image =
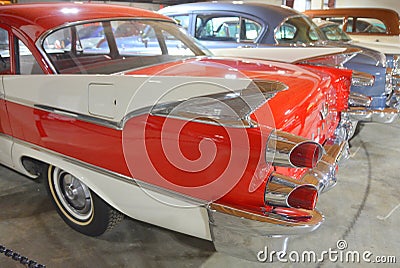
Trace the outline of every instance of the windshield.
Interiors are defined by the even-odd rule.
[[[186,34],[184,30],[171,22],[152,20],[125,19],[121,20],[111,20],[77,24],[56,30],[43,39],[42,47],[58,73],[63,74],[111,74],[162,63],[184,59],[188,57],[202,56],[210,53],[198,45],[194,40]]]
[[[318,42],[323,41],[323,38],[321,38],[321,33],[317,26],[307,17],[302,15],[298,15],[296,16],[288,17],[275,29],[274,36],[277,44],[310,44]]]
[[[339,24],[328,24],[328,25],[324,25],[320,27],[320,28],[327,40],[332,41],[339,41],[346,42],[351,41],[351,38],[344,32],[342,30]]]

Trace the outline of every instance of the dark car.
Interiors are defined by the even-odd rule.
[[[161,9],[160,13],[172,17],[177,21],[193,36],[209,49],[248,47],[261,47],[274,45],[287,46],[327,46],[329,42],[318,27],[305,15],[290,8],[259,3],[202,2],[172,6]],[[375,78],[374,85],[352,85],[352,92],[363,94],[372,98],[371,104],[367,105],[375,116],[376,120],[369,116],[360,119],[368,121],[391,122],[397,117],[397,103],[388,104],[393,94],[399,88],[396,82],[392,77],[396,74],[399,67],[397,62],[386,63],[385,55],[377,51],[363,49],[364,52],[347,61],[344,66],[351,69],[372,74]],[[245,49],[241,55],[239,51],[237,56],[246,56]],[[347,43],[343,46],[352,46]]]

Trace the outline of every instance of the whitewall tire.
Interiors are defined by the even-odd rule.
[[[106,203],[77,178],[71,174],[57,167],[50,165],[47,174],[47,189],[58,213],[69,226],[77,231],[90,236],[98,236],[102,234],[106,231],[112,228],[123,219],[123,214],[122,214],[114,209]]]

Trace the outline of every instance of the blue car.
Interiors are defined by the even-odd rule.
[[[193,36],[209,49],[228,48],[255,48],[277,46],[292,46],[299,47],[308,46],[317,47],[321,46],[330,47],[349,47],[362,49],[361,53],[337,63],[335,67],[345,67],[360,72],[371,74],[375,78],[373,83],[355,79],[351,88],[352,96],[349,103],[353,107],[348,111],[353,121],[371,121],[391,124],[398,115],[399,102],[398,98],[393,101],[393,94],[399,90],[396,79],[392,79],[400,70],[400,64],[392,58],[387,59],[384,54],[374,50],[343,43],[331,43],[309,17],[290,8],[259,3],[201,2],[171,6],[161,9],[159,12],[175,19]],[[244,56],[248,54],[245,49],[237,50],[237,56]],[[363,109],[357,109],[362,106],[367,108],[367,112]]]
[[[389,52],[385,53],[386,62],[385,60],[386,67],[390,69],[386,73],[386,79],[377,76],[378,80],[374,83],[384,84],[388,81],[388,85],[386,88],[387,96],[383,95],[379,96],[375,94],[374,88],[368,89],[370,90],[363,94],[374,96],[372,105],[379,108],[386,104],[393,107],[400,108],[399,100],[400,96],[397,84],[400,82],[397,73],[400,56]],[[355,41],[346,33],[342,29],[340,24],[327,20],[322,20],[317,18],[312,20],[317,25],[328,42],[338,45],[350,45],[354,47],[360,47],[365,53],[372,50],[367,48],[371,44],[360,41]],[[349,68],[353,69],[362,68],[357,66],[364,63],[358,58],[353,62],[348,63]],[[374,46],[378,47],[379,43]],[[393,88],[389,88],[391,84]],[[384,50],[384,44],[382,48]],[[392,71],[390,71],[391,67]]]

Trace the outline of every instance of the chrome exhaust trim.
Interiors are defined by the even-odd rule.
[[[372,98],[363,94],[352,92],[351,92],[349,96],[348,104],[352,107],[370,107],[372,100]]]
[[[388,124],[393,122],[398,116],[399,110],[395,108],[387,108],[380,110],[373,110],[365,109],[357,107],[352,107],[346,112],[352,120],[357,121],[372,122]]]
[[[274,172],[270,177],[267,183],[265,191],[265,204],[271,206],[290,207],[294,207],[289,201],[289,196],[296,190],[302,187],[313,187],[316,191],[319,183],[317,179],[311,176],[304,177],[300,180],[295,179],[288,176],[284,175]]]
[[[265,158],[266,162],[270,162],[273,166],[292,167],[301,168],[306,167],[310,168],[314,167],[321,158],[323,153],[323,147],[318,143],[283,131],[275,130],[270,135],[266,145]]]
[[[325,192],[329,190],[335,186],[337,182],[336,174],[337,168],[341,161],[349,157],[349,147],[347,141],[343,141],[341,144],[325,145],[324,148],[326,151],[326,153],[318,163],[316,167],[310,170],[305,174],[302,179],[306,179],[304,177],[311,176],[318,180],[318,184],[317,188],[320,193]]]
[[[337,182],[336,174],[337,168],[340,162],[348,157],[348,145],[347,141],[344,141],[340,144],[335,144],[323,146],[326,152],[318,163],[315,168],[309,170],[298,180],[285,175],[279,174],[275,172],[271,174],[270,178],[266,186],[265,195],[265,204],[270,206],[293,207],[289,200],[292,193],[302,187],[313,187],[320,193],[325,192],[334,187]]]

